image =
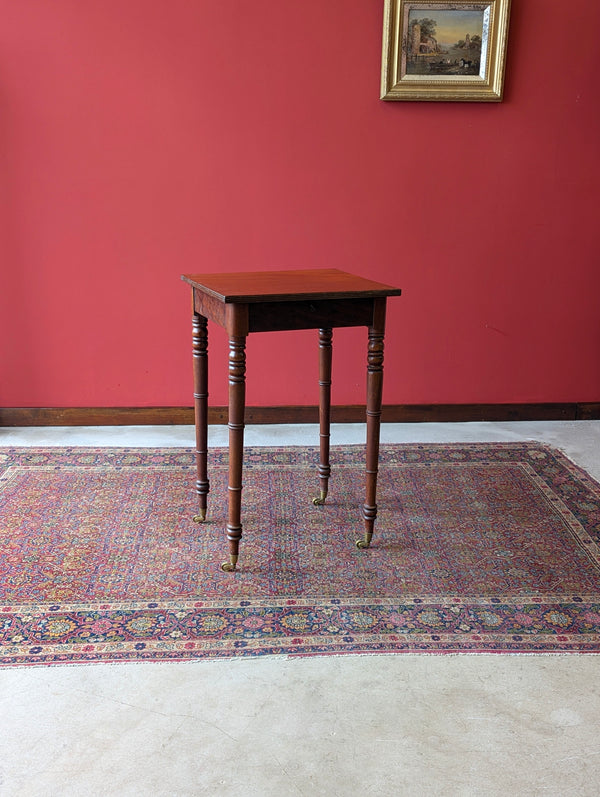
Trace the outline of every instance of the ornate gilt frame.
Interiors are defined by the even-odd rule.
[[[383,32],[381,100],[458,101],[498,102],[502,100],[510,4],[511,0],[488,0],[477,2],[466,0],[419,2],[415,0],[385,0]],[[440,45],[434,36],[421,33],[420,23],[435,22],[436,10],[438,17],[448,21],[446,30],[451,31],[454,17],[458,23],[470,12],[481,19],[481,35],[467,37],[467,50],[463,40],[449,47]],[[473,54],[475,58],[461,57]],[[462,42],[463,48],[457,49]]]

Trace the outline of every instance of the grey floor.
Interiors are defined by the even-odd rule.
[[[595,656],[386,655],[288,659],[281,657],[188,663],[101,665],[0,670],[0,795],[4,797],[106,795],[236,795],[244,796],[349,795],[471,796],[540,795],[600,796],[600,659]],[[512,441],[537,440],[556,446],[600,481],[600,422],[566,422],[385,425],[382,442]],[[96,445],[117,446],[193,446],[192,427],[121,427],[117,428],[68,428],[0,429],[0,446]],[[316,444],[317,427],[264,426],[246,428],[247,445]],[[332,428],[332,443],[363,442],[363,425],[339,425]],[[210,445],[225,445],[227,429],[211,426]]]

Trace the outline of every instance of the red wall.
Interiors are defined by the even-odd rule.
[[[403,287],[403,297],[390,300],[384,402],[396,403],[597,401],[600,397],[600,336],[597,199],[600,174],[598,84],[600,3],[582,0],[574,18],[562,0],[513,0],[504,103],[385,103],[378,100],[383,2],[368,0],[307,0],[303,2],[186,0],[0,0],[0,338],[2,349],[0,406],[147,406],[191,404],[191,336],[189,288],[178,279],[183,272],[322,266],[343,268]],[[317,403],[316,332],[251,335],[248,350],[248,403],[252,405]],[[334,334],[334,402],[361,403],[364,392],[365,330],[341,330]],[[225,340],[222,330],[212,332],[211,401],[226,404]],[[265,379],[268,362],[282,376]]]

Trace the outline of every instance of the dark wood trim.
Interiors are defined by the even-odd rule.
[[[600,420],[600,402],[581,403],[488,404],[385,405],[382,410],[382,422],[390,423],[504,421]],[[188,425],[194,423],[193,407],[112,407],[89,408],[76,407],[72,408],[0,408],[0,427],[43,426],[165,425]],[[245,423],[252,424],[319,423],[318,406],[279,406],[275,407],[246,407]],[[361,405],[331,406],[331,420],[338,423],[365,422],[365,408]],[[213,407],[208,410],[208,424],[227,424],[228,407]]]
[[[600,419],[600,402],[596,402],[594,403],[584,403],[579,405],[579,412],[578,419],[585,420],[596,420]]]

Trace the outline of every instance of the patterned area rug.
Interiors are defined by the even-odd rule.
[[[268,654],[317,655],[338,653],[429,652],[600,652],[600,486],[559,452],[539,444],[492,444],[390,445],[381,447],[377,521],[371,549],[358,550],[354,541],[362,536],[363,446],[332,447],[332,477],[326,506],[314,506],[310,499],[318,493],[317,448],[246,449],[244,462],[243,533],[238,572],[224,574],[219,565],[226,557],[227,450],[211,449],[209,513],[205,524],[195,524],[195,473],[193,451],[172,449],[0,449],[0,665],[149,660],[176,660]]]

